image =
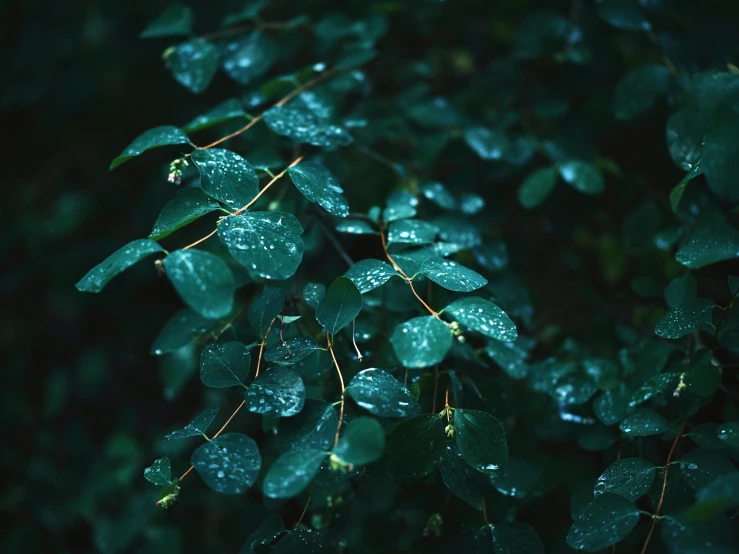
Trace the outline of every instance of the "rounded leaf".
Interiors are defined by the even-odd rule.
[[[346,393],[350,395],[359,406],[380,417],[406,417],[418,414],[421,410],[420,406],[413,395],[401,382],[384,370],[371,368],[361,371],[353,377],[346,389]]]
[[[275,366],[264,371],[251,383],[245,395],[246,405],[249,411],[270,417],[288,417],[299,413],[303,408],[305,401],[305,386],[300,376],[293,370],[280,366]]]
[[[244,492],[252,486],[256,480],[260,470],[262,461],[256,443],[250,438],[243,434],[229,433],[220,436],[200,446],[192,455],[191,462],[194,468],[208,486],[217,492],[225,494],[239,494]]]
[[[451,347],[452,343],[452,333],[449,327],[434,316],[422,316],[410,320],[396,327],[391,338],[391,342],[396,355],[404,367],[417,368],[430,367],[442,361]]]
[[[465,461],[478,471],[490,475],[498,475],[503,472],[508,461],[508,450],[505,431],[500,421],[493,416],[485,412],[474,410],[458,409],[453,412],[453,420],[455,432],[455,438],[460,452]]]

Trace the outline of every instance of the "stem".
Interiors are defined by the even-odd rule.
[[[232,217],[238,215],[247,209],[255,203],[263,193],[285,174],[289,169],[295,166],[302,161],[305,156],[301,155],[292,162],[289,166],[276,176],[262,188],[252,200],[244,206],[239,209],[231,214]]]
[[[687,420],[686,418],[682,424],[674,441],[673,442],[666,461],[664,471],[664,475],[661,493],[657,507],[653,516],[651,525],[644,545],[641,551],[641,554],[645,554],[646,552],[658,519],[664,500],[669,470],[671,459],[684,430]]]
[[[183,246],[183,250],[189,249],[197,245],[211,237],[216,234],[218,229],[217,228],[214,230],[206,236],[184,247]]]
[[[315,489],[315,480],[312,488],[307,500],[304,508],[298,521],[295,526],[295,528],[298,528],[302,521],[307,511],[309,505],[311,501],[313,493]]]
[[[327,340],[328,348],[330,352],[340,380],[341,390],[340,411],[336,434],[334,439],[333,448],[335,448],[339,441],[340,431],[343,421],[345,398],[345,387],[343,377],[334,352],[329,333],[327,331]]]
[[[260,369],[263,352],[269,333],[274,323],[278,319],[275,317],[270,323],[261,343],[258,357],[258,361],[255,374],[255,378],[258,377]]]

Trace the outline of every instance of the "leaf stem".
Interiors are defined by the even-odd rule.
[[[274,323],[278,319],[275,317],[270,323],[261,343],[260,344],[257,367],[256,366],[255,378],[258,377],[260,369],[263,353],[264,347],[266,343],[269,333]]]
[[[336,447],[339,441],[340,431],[343,421],[345,398],[345,387],[343,377],[332,346],[330,334],[326,332],[328,348],[330,352],[340,380],[341,389],[340,410],[336,434],[333,445],[334,449]]]

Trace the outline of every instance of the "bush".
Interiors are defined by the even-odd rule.
[[[737,278],[739,189],[733,166],[739,152],[739,70],[732,64],[739,47],[722,5],[606,0],[595,2],[314,2],[307,6],[255,1],[232,13],[196,17],[190,7],[171,5],[140,34],[162,43],[164,68],[194,97],[178,122],[155,121],[111,162],[111,170],[145,156],[167,162],[160,180],[173,191],[148,236],[122,246],[77,283],[78,290],[98,293],[119,273],[139,262],[166,276],[182,303],[153,340],[152,352],[171,368],[173,399],[197,368],[204,388],[199,405],[188,406],[193,420],[149,445],[152,462],[142,475],[153,484],[118,522],[97,527],[97,547],[109,551],[131,549],[144,528],[185,520],[188,509],[203,509],[225,531],[206,540],[209,551],[273,552],[483,552],[528,554],[576,550],[667,553],[736,552],[739,451]],[[198,477],[213,492],[200,495]],[[157,516],[154,507],[177,509]]]

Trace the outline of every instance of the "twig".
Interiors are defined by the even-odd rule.
[[[345,399],[345,387],[343,377],[332,346],[330,334],[327,331],[327,344],[339,377],[340,381],[341,390],[340,411],[336,434],[334,440],[333,447],[335,448],[339,441],[340,431],[342,425],[343,419]]]
[[[298,528],[302,521],[306,513],[312,498],[313,493],[315,489],[315,480],[312,488],[307,500],[304,508],[299,519],[295,525],[295,528]]]
[[[258,361],[255,374],[255,378],[258,377],[260,369],[263,352],[269,333],[274,323],[278,319],[275,317],[270,323],[261,343],[260,344],[260,348],[258,357]]]

